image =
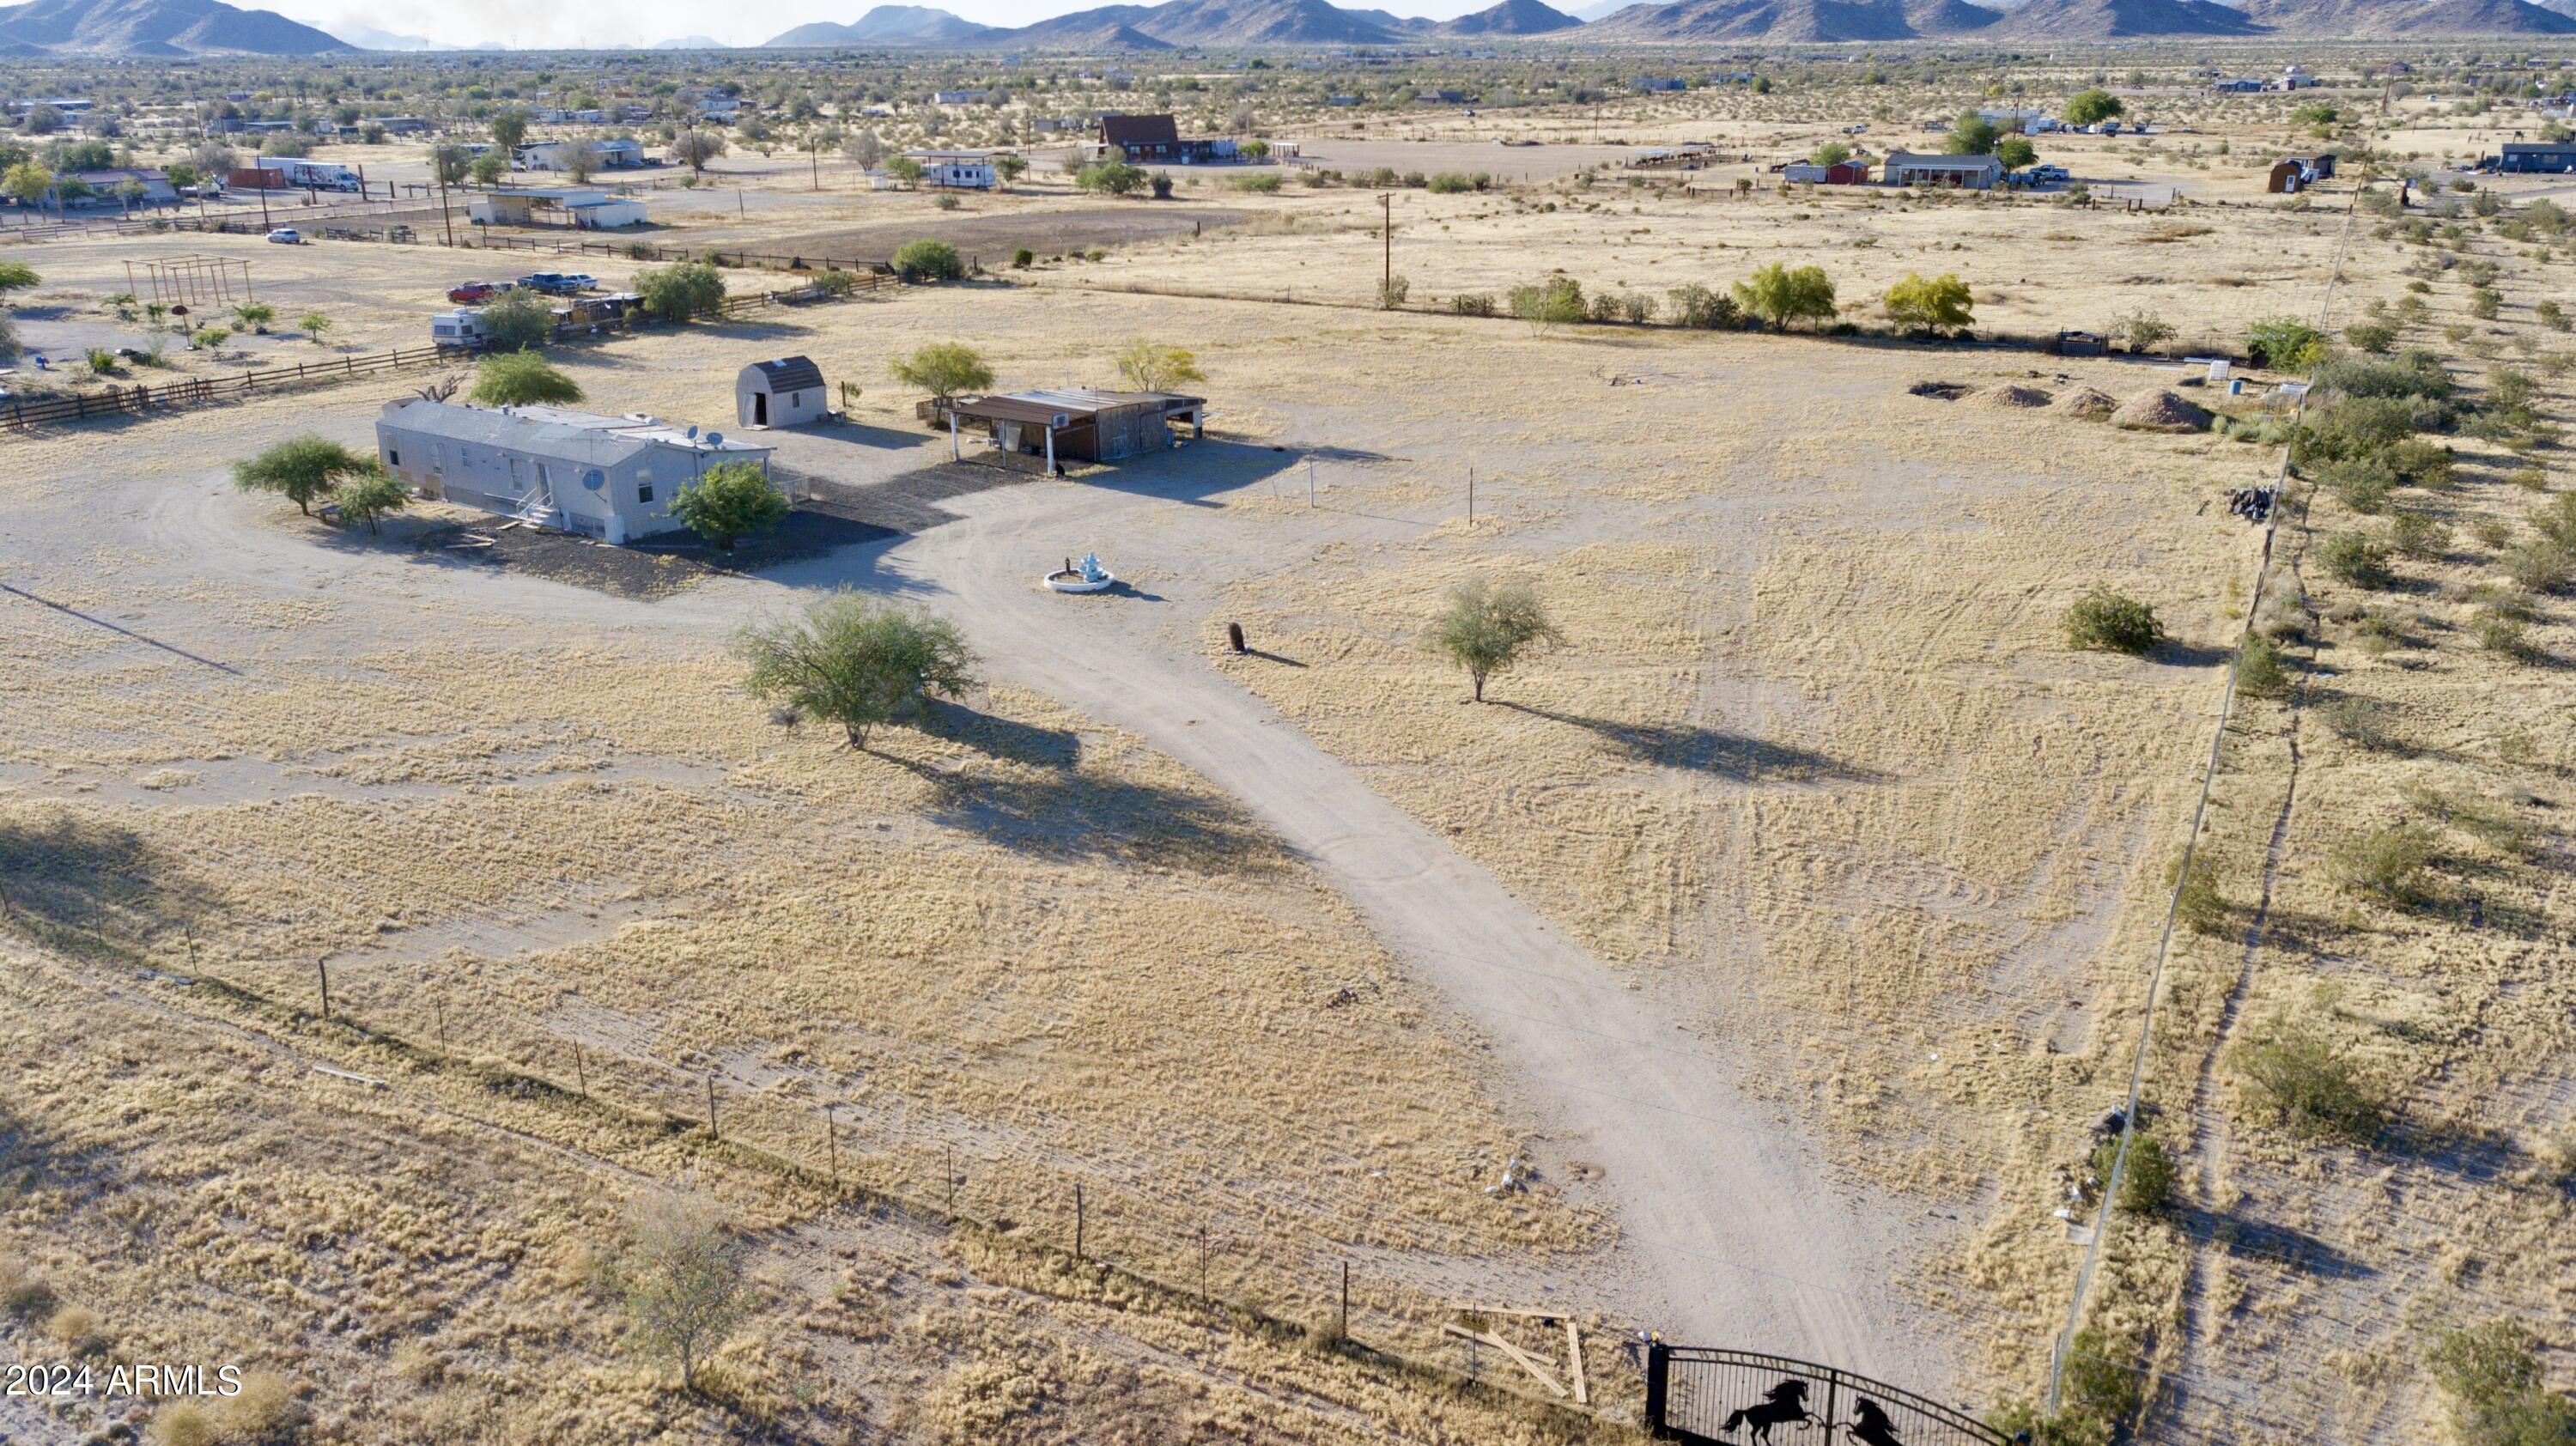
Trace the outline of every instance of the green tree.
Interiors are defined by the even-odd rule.
[[[2249,327],[2247,346],[2250,360],[2257,366],[2296,373],[2305,373],[2326,359],[2330,348],[2327,337],[2313,326],[2294,317],[2277,316],[2258,320]]]
[[[0,176],[0,192],[24,204],[36,205],[53,192],[55,182],[54,173],[40,161],[26,160],[9,167],[5,174]]]
[[[2100,648],[2141,655],[2153,649],[2165,634],[2150,605],[2097,585],[2068,608],[2063,623],[2070,647],[2081,649]]]
[[[1488,680],[1508,671],[1541,649],[1563,645],[1563,636],[1549,618],[1533,587],[1519,579],[1496,583],[1480,576],[1458,583],[1426,633],[1425,644],[1431,651],[1461,667],[1470,677],[1475,701],[1481,703]]]
[[[343,524],[365,523],[371,534],[380,534],[380,518],[407,508],[412,495],[410,489],[399,479],[378,465],[371,463],[354,473],[338,490],[336,499]]]
[[[629,1221],[623,1246],[603,1271],[603,1280],[620,1299],[628,1319],[630,1341],[646,1354],[679,1364],[684,1389],[694,1390],[699,1362],[722,1346],[750,1314],[754,1301],[741,1245],[717,1206],[704,1198],[656,1192],[637,1206]]]
[[[2025,136],[2016,134],[2002,137],[1996,143],[1994,153],[2000,163],[2008,170],[2020,171],[2036,163],[2038,154],[2034,143]]]
[[[906,243],[895,252],[891,263],[898,275],[908,282],[925,280],[942,281],[961,279],[965,273],[964,261],[954,245],[944,241],[925,238]]]
[[[2453,1431],[2461,1446],[2560,1446],[2576,1439],[2576,1401],[2547,1389],[2529,1331],[2515,1322],[2498,1320],[2477,1326],[2443,1331],[2428,1354],[2432,1376],[2450,1402]]]
[[[0,261],[0,302],[4,302],[9,291],[31,288],[41,283],[41,277],[23,261]]]
[[[496,147],[474,157],[469,168],[470,175],[476,183],[487,187],[496,185],[509,173],[509,153]]]
[[[488,124],[490,137],[496,148],[505,154],[514,151],[527,137],[530,121],[527,111],[514,107],[495,112]]]
[[[456,143],[444,143],[431,147],[429,159],[433,180],[443,186],[460,185],[466,180],[474,160],[473,153],[464,145]]]
[[[486,406],[512,406],[530,404],[570,404],[583,400],[583,390],[567,375],[548,364],[539,352],[532,350],[490,353],[479,363],[469,399]]]
[[[1132,342],[1118,353],[1117,366],[1122,379],[1131,389],[1150,392],[1172,392],[1185,385],[1207,379],[1196,362],[1194,353],[1186,348],[1151,343],[1140,339]]]
[[[2356,1072],[2348,1054],[2309,1025],[2277,1017],[2257,1025],[2235,1049],[2232,1062],[2250,1100],[2297,1136],[2331,1138],[2365,1144],[2378,1135],[2385,1121],[2384,1109]]]
[[[373,461],[319,435],[307,434],[276,443],[254,457],[234,464],[234,477],[239,490],[274,492],[296,502],[303,515],[310,516],[312,503],[333,493],[340,479],[373,467]]]
[[[726,294],[724,280],[712,265],[702,262],[683,262],[667,267],[638,271],[632,281],[646,311],[665,321],[680,323],[721,312]]]
[[[793,506],[759,466],[745,462],[717,464],[680,489],[670,504],[670,513],[720,550],[731,551],[739,538],[772,531],[787,518]]]
[[[1971,111],[1960,116],[1946,142],[1946,149],[1949,153],[1967,155],[1986,154],[1992,152],[2001,134],[1994,125]]]
[[[905,187],[917,186],[924,174],[924,167],[919,160],[911,156],[899,154],[886,159],[883,170]]]
[[[313,310],[300,315],[299,325],[311,341],[318,345],[324,344],[327,334],[335,325],[333,319],[325,313],[318,310]]]
[[[1826,320],[1836,315],[1835,286],[1821,268],[1812,264],[1794,267],[1776,261],[1756,271],[1751,277],[1734,283],[1733,294],[1742,311],[1784,333],[1792,321],[1800,319]]]
[[[1929,279],[1912,273],[1889,289],[1884,300],[1891,319],[1903,328],[1936,333],[1964,330],[1973,324],[1972,296],[1966,284],[1953,273]]]
[[[533,291],[512,289],[479,308],[481,324],[494,350],[520,353],[540,347],[552,338],[554,322],[550,309],[542,297]]]
[[[974,686],[974,656],[953,624],[930,614],[844,592],[814,604],[802,617],[776,616],[754,620],[737,635],[737,651],[750,667],[745,686],[755,696],[784,703],[802,713],[842,724],[851,747],[864,750],[872,727],[920,719],[933,697],[959,697]]]
[[[933,401],[944,409],[957,394],[987,391],[994,385],[994,372],[976,351],[960,343],[928,343],[890,364],[890,373],[897,382],[929,392]]]
[[[2080,126],[2095,125],[2123,114],[2124,106],[2118,98],[2097,87],[2079,92],[2069,98],[2064,109],[2064,119],[2070,124]]]
[[[1015,182],[1029,170],[1029,164],[1025,158],[1015,154],[1004,154],[995,159],[995,171],[1006,186]]]
[[[1083,189],[1098,191],[1115,196],[1127,196],[1147,187],[1150,178],[1142,168],[1120,161],[1111,161],[1082,169],[1076,175],[1076,185]]]
[[[1537,283],[1512,288],[1507,297],[1507,305],[1512,315],[1538,328],[1582,322],[1588,314],[1580,283],[1568,276],[1556,275]]]
[[[1811,152],[1809,159],[1812,164],[1823,166],[1833,166],[1849,159],[1853,153],[1850,145],[1838,139],[1823,142]]]

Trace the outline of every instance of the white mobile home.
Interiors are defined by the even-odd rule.
[[[668,506],[680,489],[715,465],[743,462],[768,470],[771,450],[638,414],[613,417],[542,406],[487,409],[414,397],[386,403],[376,426],[381,463],[429,496],[621,544],[681,528]]]
[[[936,188],[991,190],[997,184],[992,152],[981,150],[919,150],[905,153],[922,166],[922,184]]]

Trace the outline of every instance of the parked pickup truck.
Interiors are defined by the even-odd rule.
[[[597,285],[595,279],[585,274],[538,272],[519,278],[518,285],[550,294],[573,295],[592,289]]]
[[[514,288],[514,283],[504,282],[472,281],[451,288],[447,294],[450,301],[462,305],[471,305],[489,300]]]

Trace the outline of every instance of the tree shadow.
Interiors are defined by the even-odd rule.
[[[1748,782],[1886,781],[1883,773],[1804,748],[1757,739],[1698,725],[1633,724],[1554,711],[1502,700],[1489,700],[1499,707],[1585,729],[1636,760],[1674,769],[1736,777]]]
[[[0,1103],[0,1203],[42,1189],[49,1209],[78,1208],[92,1204],[122,1189],[128,1181],[108,1151],[93,1147],[73,1146],[42,1125]]]
[[[923,731],[941,738],[962,743],[990,756],[1046,767],[1068,769],[1078,766],[1080,758],[1079,736],[1073,731],[1026,723],[946,700],[931,700],[920,723]]]
[[[98,942],[147,943],[222,907],[220,898],[178,872],[180,860],[159,851],[126,826],[69,810],[0,809],[0,893],[6,893],[0,924],[38,929],[55,948],[82,948],[84,933]]]
[[[931,785],[937,795],[927,814],[933,821],[1033,857],[1180,868],[1199,873],[1263,874],[1287,867],[1292,855],[1245,811],[1223,798],[1085,771],[1074,765],[964,772],[899,760]]]
[[[2144,655],[2148,660],[2161,665],[2188,668],[2210,667],[2227,663],[2234,657],[2234,649],[2229,647],[2197,645],[2166,639]]]
[[[2197,1237],[2234,1258],[2269,1262],[2318,1279],[2353,1280],[2375,1277],[2377,1269],[2292,1226],[2252,1218],[2238,1210],[2221,1212],[2194,1205],[2180,1205],[2172,1211],[2174,1222],[2185,1234]]]

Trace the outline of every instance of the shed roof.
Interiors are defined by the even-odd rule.
[[[1137,407],[1156,407],[1167,413],[1176,410],[1187,411],[1203,405],[1205,398],[1157,392],[1106,391],[1091,389],[1040,389],[959,400],[954,409],[959,416],[1049,425],[1058,414],[1070,419],[1095,417],[1102,412]]]
[[[805,356],[798,355],[780,359],[754,362],[743,370],[745,378],[756,371],[768,391],[774,394],[821,388],[825,383],[818,366]]]
[[[1172,114],[1116,114],[1103,116],[1101,121],[1102,139],[1105,144],[1122,146],[1131,144],[1174,143],[1178,140],[1176,119]]]

